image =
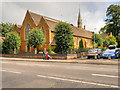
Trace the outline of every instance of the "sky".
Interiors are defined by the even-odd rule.
[[[80,12],[82,20],[83,26],[85,25],[87,30],[96,32],[97,33],[99,32],[100,28],[104,26],[105,25],[106,11],[108,6],[112,4],[118,4],[118,2],[117,1],[113,2],[104,2],[106,1],[100,2],[96,2],[92,1],[87,2],[81,1],[83,2],[35,2],[31,1],[21,2],[11,2],[7,1],[5,2],[1,2],[0,5],[0,9],[2,17],[0,17],[0,22],[4,22],[5,23],[10,22],[8,23],[18,24],[22,25],[22,23],[25,17],[25,15],[27,11],[28,10],[44,16],[50,17],[55,19],[64,21],[74,25],[75,26],[77,26],[77,22],[79,10],[80,7]]]

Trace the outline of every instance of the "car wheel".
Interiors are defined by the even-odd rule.
[[[95,61],[98,57],[96,54],[94,57]]]
[[[90,56],[86,57],[89,59],[90,59]]]
[[[115,55],[116,60],[118,57],[118,55]]]
[[[111,58],[111,56],[108,56],[109,61]]]
[[[100,59],[100,55],[98,55],[97,58]]]

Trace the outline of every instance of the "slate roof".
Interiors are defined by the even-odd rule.
[[[49,27],[53,32],[54,30],[54,28],[58,21],[59,23],[59,20],[54,19],[44,16],[34,13],[30,11],[31,12],[29,12],[36,26],[38,26],[39,23],[42,17],[45,19]],[[93,32],[86,30],[83,29],[79,29],[78,27],[71,25],[72,30],[73,34],[73,35],[81,37],[90,38],[91,38],[91,37],[93,33]]]

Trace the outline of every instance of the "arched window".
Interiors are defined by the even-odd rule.
[[[43,25],[42,28],[42,30],[45,38],[45,29]]]
[[[88,47],[90,47],[90,43],[89,39],[86,40],[87,46]]]
[[[28,33],[31,28],[31,27],[29,23],[26,24],[25,33],[25,39],[27,39]]]
[[[77,36],[76,41],[76,45],[79,45],[79,40]]]

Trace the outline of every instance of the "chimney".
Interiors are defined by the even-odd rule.
[[[86,27],[84,24],[84,29],[85,31]]]

